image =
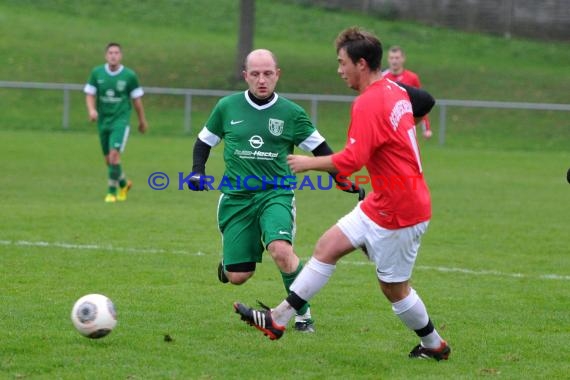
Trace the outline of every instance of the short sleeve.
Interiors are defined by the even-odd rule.
[[[140,86],[139,81],[137,75],[134,73],[130,76],[129,81],[129,94],[132,100],[133,99],[139,98],[144,95],[144,91],[143,90]]]
[[[420,80],[418,75],[414,73],[413,72],[412,82],[414,83],[411,85],[417,88],[420,88],[421,86]]]
[[[222,116],[221,105],[219,101],[218,103],[214,108],[201,132],[199,133],[198,138],[205,143],[212,147],[219,144],[224,135],[223,126],[223,120]]]
[[[360,105],[354,104],[351,114],[351,122],[349,128],[347,141],[343,150],[333,155],[332,159],[335,166],[341,174],[349,175],[361,169],[370,159],[375,150],[384,143],[385,139],[381,135],[381,131],[378,130],[375,124],[378,117],[372,106]]]
[[[295,123],[294,144],[303,150],[309,152],[313,151],[317,147],[325,140],[316,129],[309,118],[305,111],[299,108],[299,113],[295,119]]]
[[[95,71],[94,69],[91,73],[89,78],[87,82],[84,87],[84,93],[85,93],[89,95],[96,95],[97,91],[97,83]]]

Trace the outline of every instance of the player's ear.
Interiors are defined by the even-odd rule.
[[[356,63],[356,66],[361,70],[366,69],[368,67],[368,63],[367,62],[364,58],[360,58]]]
[[[280,68],[276,68],[276,77],[279,78],[280,76],[281,71]]]

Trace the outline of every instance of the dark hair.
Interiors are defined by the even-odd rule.
[[[395,45],[389,48],[389,52],[394,53],[399,52],[404,56],[405,56],[405,52],[402,47],[398,46],[399,45]]]
[[[107,50],[108,52],[109,48],[113,47],[117,47],[121,50],[122,49],[120,44],[115,42],[111,42],[109,43],[108,43],[105,49],[106,52]]]
[[[350,27],[339,34],[335,42],[337,53],[342,49],[345,49],[352,62],[355,63],[361,58],[365,60],[372,71],[376,71],[380,69],[380,65],[383,53],[382,45],[378,38],[371,33],[361,29],[358,27]]]

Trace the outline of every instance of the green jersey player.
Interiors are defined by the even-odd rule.
[[[128,192],[132,185],[131,181],[126,178],[121,166],[121,154],[124,150],[129,133],[129,124],[131,113],[131,99],[137,113],[139,121],[139,131],[144,134],[148,127],[142,102],[143,91],[136,75],[131,69],[121,65],[122,54],[120,45],[116,43],[109,43],[106,48],[106,64],[94,68],[84,89],[89,117],[90,121],[97,121],[99,136],[102,149],[108,168],[108,193],[104,201],[109,203],[126,200]]]
[[[221,282],[239,285],[245,283],[253,274],[266,248],[281,272],[283,282],[287,291],[303,267],[292,246],[295,232],[295,200],[291,181],[294,177],[287,164],[286,157],[297,146],[316,155],[330,155],[332,151],[301,107],[274,92],[280,73],[274,53],[261,49],[250,52],[245,63],[244,78],[249,87],[247,91],[222,98],[214,108],[205,126],[199,134],[194,147],[193,160],[193,175],[189,183],[190,190],[203,190],[205,186],[200,177],[205,175],[205,164],[211,148],[224,140],[224,159],[226,168],[223,181],[218,187],[222,192],[218,206],[218,222],[223,244],[223,259],[218,268],[218,277]],[[311,333],[315,329],[308,304],[304,309],[298,311],[294,329]],[[356,194],[357,188],[353,185],[345,190]]]

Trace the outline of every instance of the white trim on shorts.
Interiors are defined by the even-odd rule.
[[[358,204],[353,210],[338,221],[337,225],[355,248],[366,247],[369,259],[376,264],[377,277],[382,281],[388,283],[402,282],[410,279],[420,245],[422,235],[426,232],[429,221],[422,222],[412,226],[392,230],[381,227],[373,221],[363,212]]]
[[[125,149],[128,138],[130,131],[130,126],[126,126],[125,130],[119,151],[121,152],[119,153],[123,153],[124,149]]]
[[[222,193],[221,194],[218,201],[216,213],[216,219],[219,233],[220,233],[222,244],[222,248],[223,246],[223,234],[220,227],[219,217],[221,204],[225,195],[226,194]]]

